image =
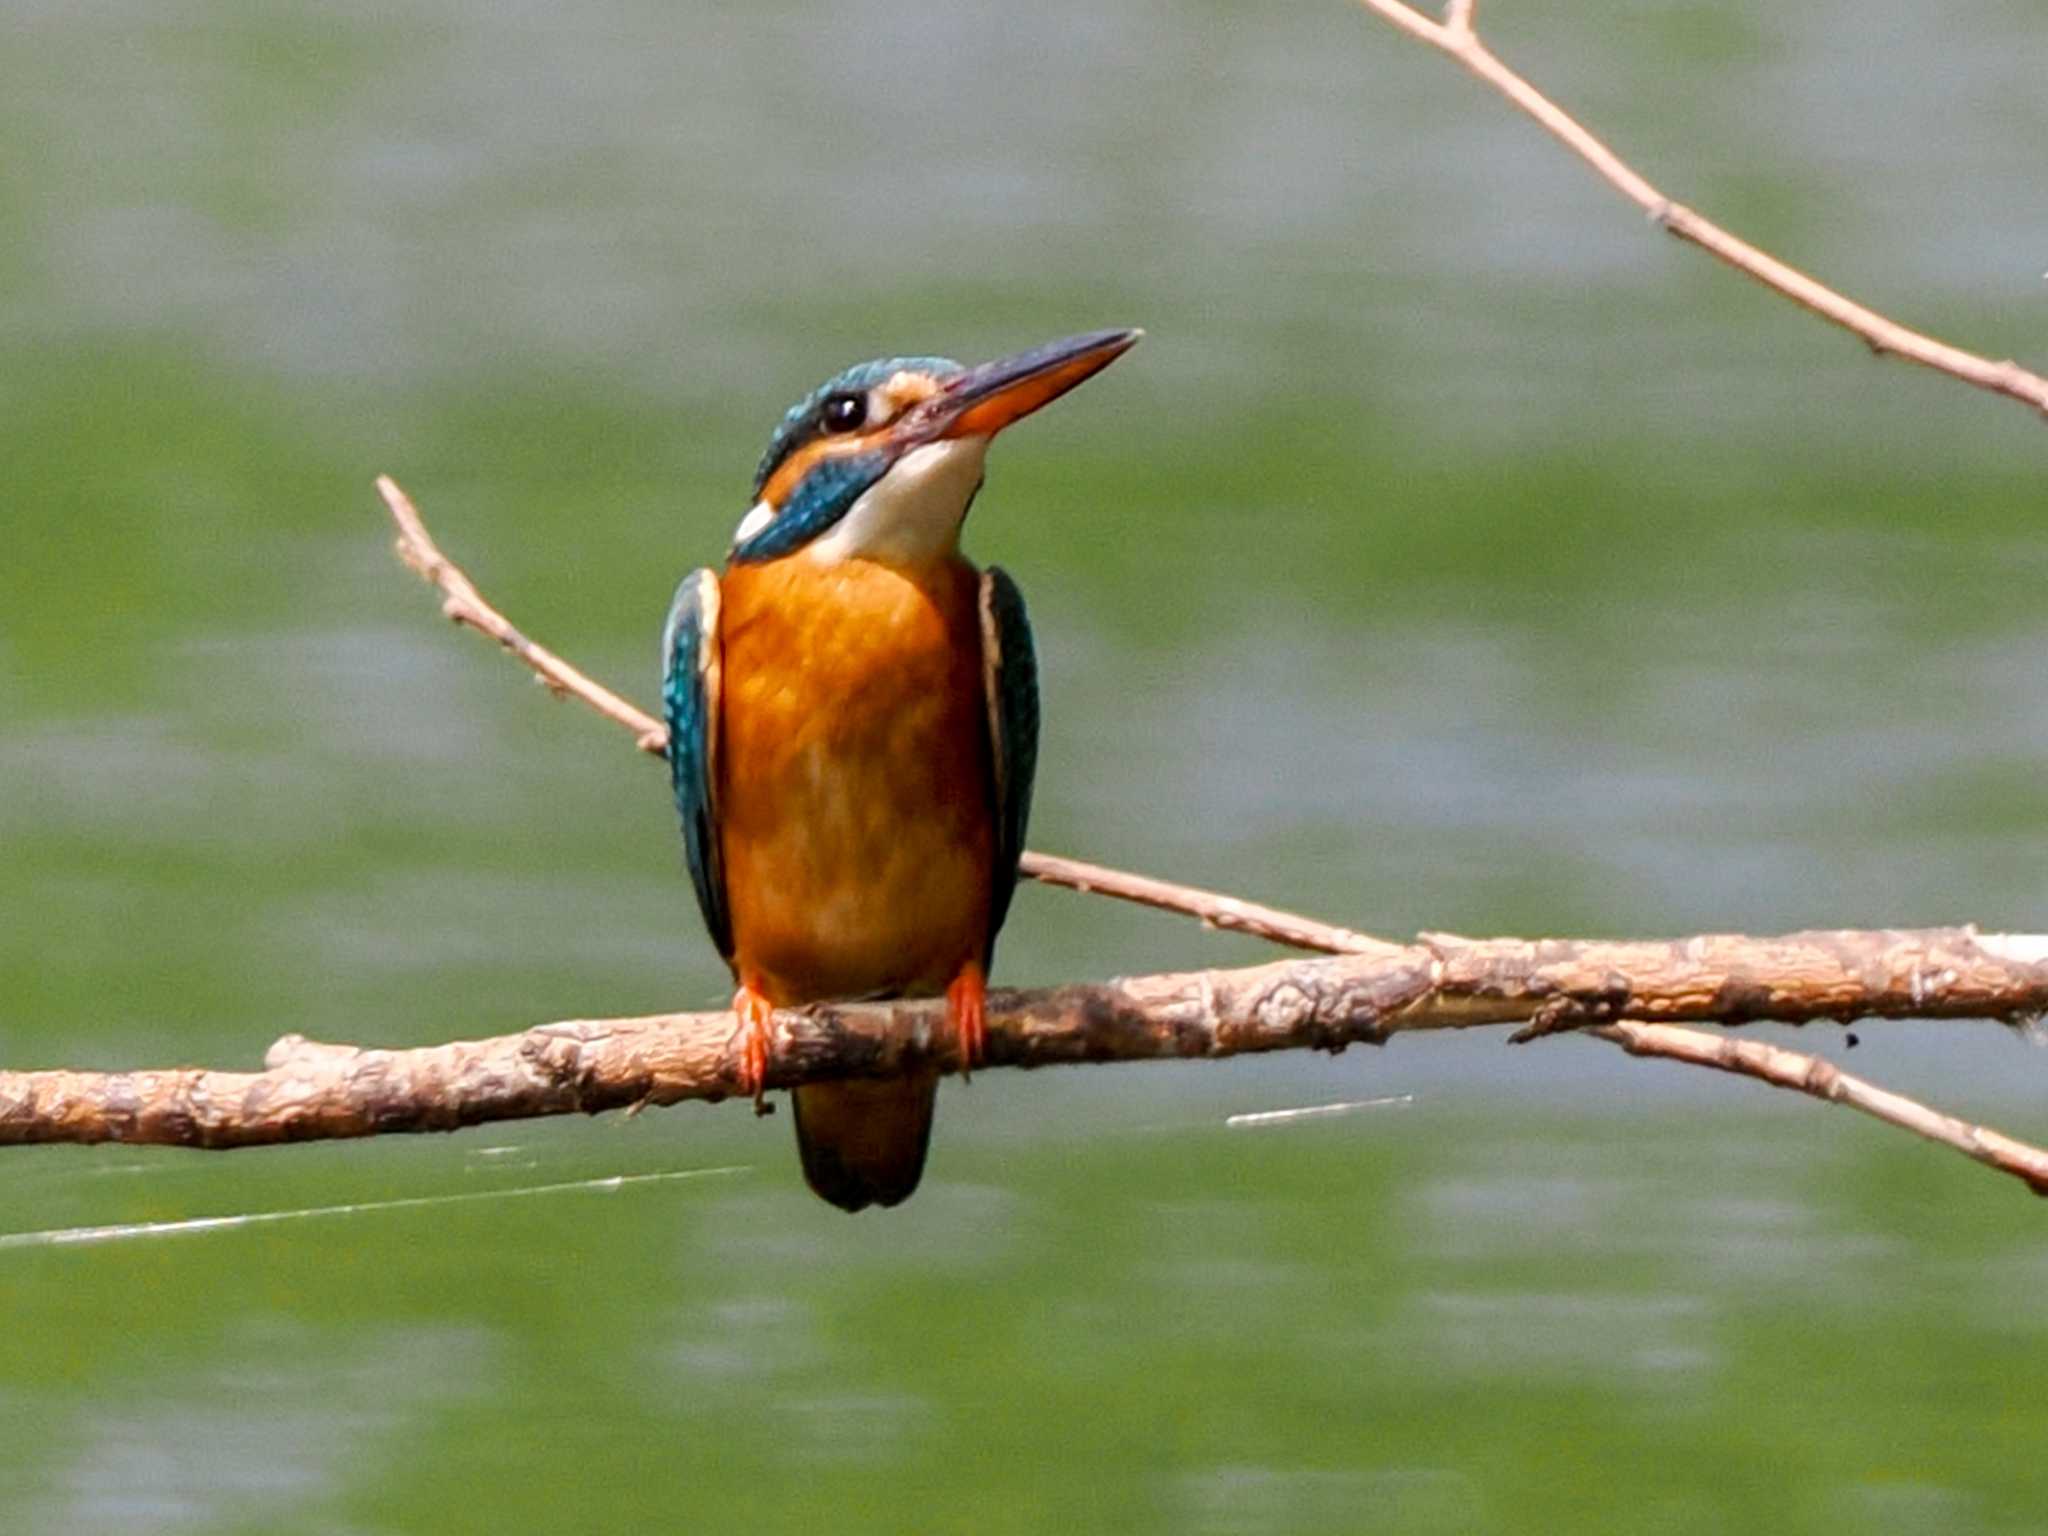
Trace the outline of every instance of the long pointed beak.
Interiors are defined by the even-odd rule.
[[[969,369],[947,381],[936,395],[916,408],[918,419],[913,429],[934,439],[993,435],[1079,385],[1132,347],[1144,335],[1141,329],[1127,328],[1094,332],[1067,338]]]

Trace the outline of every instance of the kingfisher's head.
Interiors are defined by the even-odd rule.
[[[942,357],[891,358],[862,363],[834,377],[791,409],[776,428],[756,473],[753,505],[735,531],[730,559],[738,564],[770,560],[802,550],[822,562],[861,557],[904,566],[923,563],[951,552],[982,476],[985,451],[993,435],[1084,381],[1133,345],[1143,332],[1125,328],[1072,337],[970,369]]]

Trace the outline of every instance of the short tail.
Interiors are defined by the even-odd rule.
[[[937,1073],[925,1073],[894,1080],[852,1080],[799,1087],[793,1093],[796,1136],[805,1177],[813,1191],[830,1203],[851,1212],[876,1204],[886,1207],[899,1204],[915,1190],[922,1176],[934,1115],[938,1082]]]

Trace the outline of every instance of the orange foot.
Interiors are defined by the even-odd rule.
[[[974,1067],[983,1064],[985,1057],[986,978],[980,964],[970,960],[959,972],[946,991],[948,1021],[954,1033],[960,1056],[963,1082],[969,1078]]]
[[[734,996],[733,1011],[739,1021],[741,1090],[753,1099],[757,1116],[770,1113],[765,1096],[765,1082],[770,1056],[771,1030],[773,1006],[766,995],[749,982],[743,981]]]

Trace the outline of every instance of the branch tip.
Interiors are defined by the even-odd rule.
[[[1359,0],[1360,4],[1403,31],[1454,58],[1571,151],[1662,228],[1828,322],[1860,336],[1876,350],[2026,404],[2048,419],[2048,378],[2016,365],[2001,364],[1908,328],[1864,306],[1733,234],[1695,211],[1671,201],[1580,122],[1479,43],[1471,24],[1471,0],[1446,0],[1445,21],[1436,23],[1400,0]]]

